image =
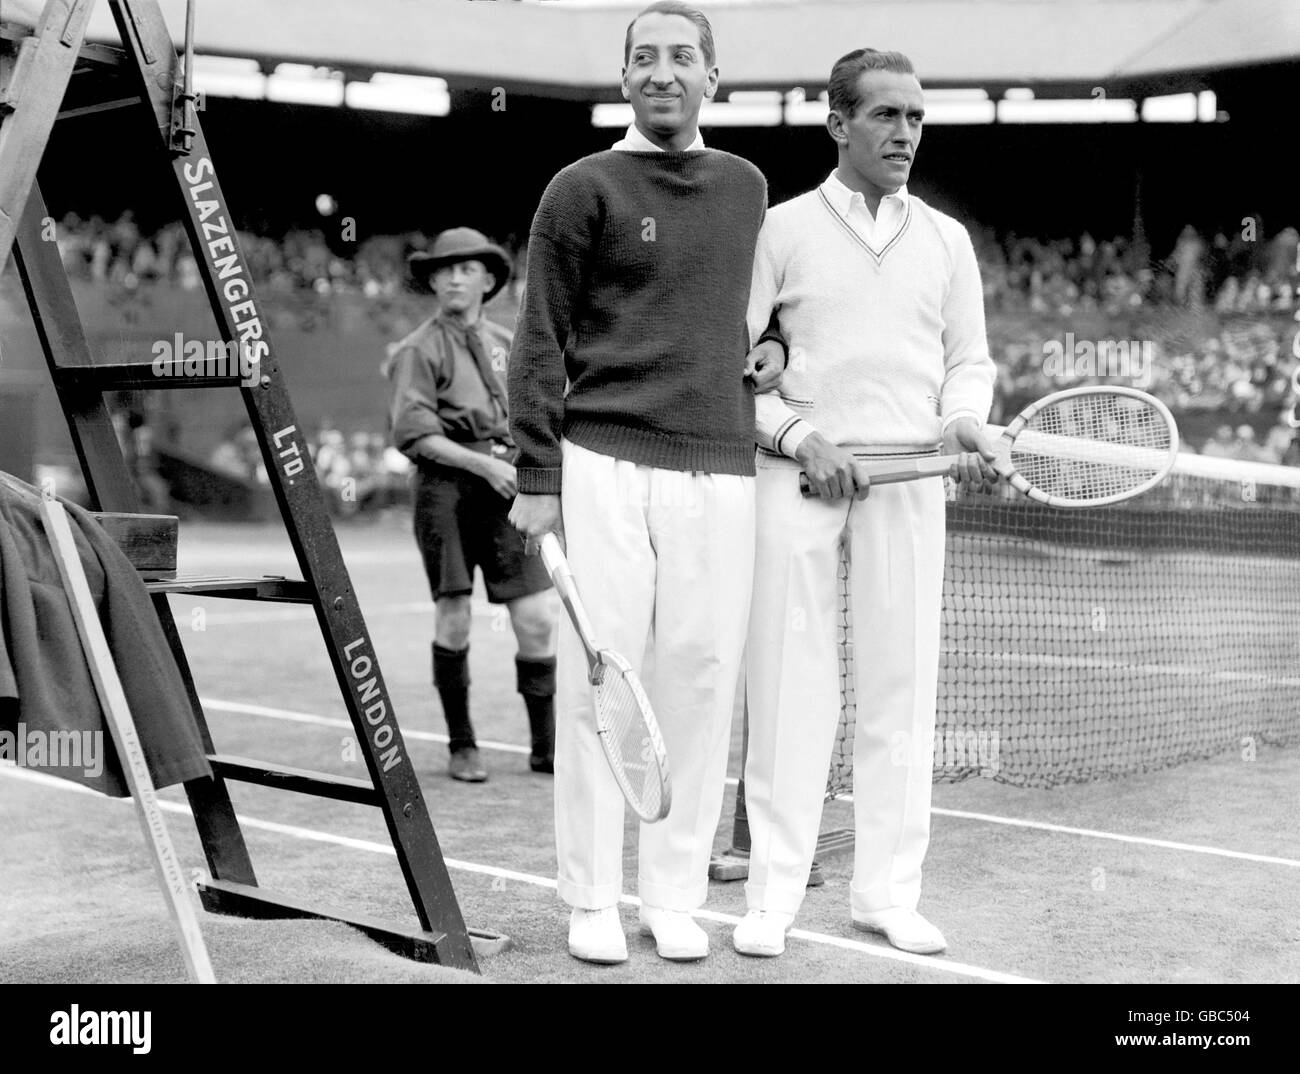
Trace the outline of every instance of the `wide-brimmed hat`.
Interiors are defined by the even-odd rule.
[[[438,268],[458,262],[473,260],[481,261],[494,278],[494,285],[484,296],[485,302],[495,296],[508,281],[511,265],[510,257],[503,248],[489,241],[484,234],[472,228],[462,227],[446,230],[438,235],[431,251],[419,251],[408,256],[408,264],[413,276],[422,283],[427,283],[430,277]]]

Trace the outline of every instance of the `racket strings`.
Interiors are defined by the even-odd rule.
[[[1010,463],[1030,485],[1049,495],[1085,502],[1127,493],[1157,478],[1167,468],[1173,449],[1172,433],[1162,413],[1149,403],[1132,397],[1098,393],[1061,400],[1038,411],[1012,444]]]
[[[629,801],[641,817],[658,819],[663,814],[663,780],[656,743],[643,713],[650,704],[629,670],[607,665],[595,692],[598,730],[618,781]]]

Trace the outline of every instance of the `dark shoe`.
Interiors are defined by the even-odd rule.
[[[553,758],[544,757],[530,756],[529,763],[532,772],[553,775],[554,771]]]
[[[480,759],[478,749],[471,747],[451,753],[449,764],[449,774],[452,779],[465,782],[477,783],[486,782],[488,774]]]

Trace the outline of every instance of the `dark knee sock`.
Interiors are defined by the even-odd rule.
[[[459,651],[448,649],[433,643],[433,681],[439,693],[449,733],[449,747],[452,752],[476,746],[476,742],[469,714],[469,676],[467,658],[468,648]]]
[[[522,696],[529,716],[533,758],[551,760],[554,753],[554,728],[555,658],[527,658],[516,656],[517,690]]]

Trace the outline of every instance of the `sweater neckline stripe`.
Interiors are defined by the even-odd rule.
[[[878,265],[882,264],[885,256],[897,245],[909,227],[912,213],[911,198],[907,201],[903,222],[896,233],[880,252],[874,250],[831,203],[822,190],[818,188],[817,193],[825,208],[856,243],[866,250]]]

